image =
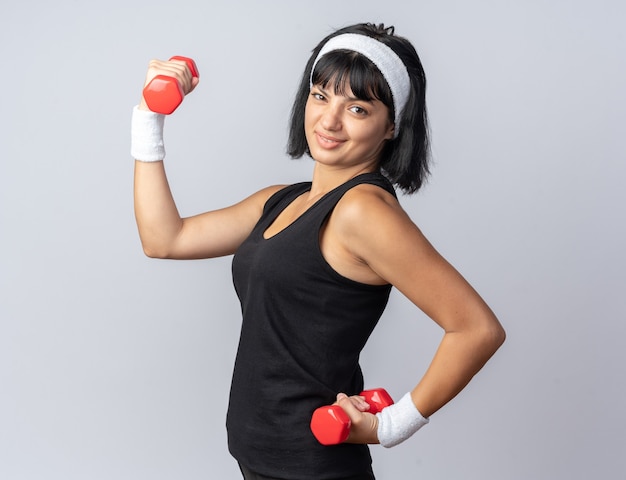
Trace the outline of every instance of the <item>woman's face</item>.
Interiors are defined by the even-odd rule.
[[[334,85],[329,84],[324,88],[319,85],[312,86],[306,105],[305,114],[305,132],[311,156],[318,162],[342,168],[356,166],[377,165],[385,142],[394,136],[394,125],[389,120],[389,110],[380,100],[365,101],[354,97],[350,88],[344,89],[346,94],[336,94]]]

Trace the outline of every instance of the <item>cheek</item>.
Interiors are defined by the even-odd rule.
[[[383,126],[378,124],[373,123],[359,130],[359,138],[369,143],[373,144],[377,144],[385,140],[389,137],[387,125]]]
[[[314,118],[313,111],[314,110],[309,107],[309,103],[307,102],[305,106],[304,120],[304,124],[305,132],[306,130],[307,132],[314,122]]]
[[[380,123],[378,125],[378,133],[383,140],[388,140],[393,138],[394,132],[394,124],[388,120],[388,116],[380,119]]]

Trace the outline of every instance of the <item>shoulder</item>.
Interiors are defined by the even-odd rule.
[[[264,188],[258,191],[254,195],[266,201],[273,196],[279,192],[284,190],[290,186],[288,185],[272,185]]]
[[[362,230],[372,226],[372,222],[383,222],[389,219],[402,217],[406,219],[406,214],[395,196],[384,189],[376,185],[363,183],[356,186],[347,191],[338,203],[333,216],[351,230]]]
[[[222,209],[221,212],[231,212],[236,215],[238,222],[255,224],[261,216],[269,200],[286,187],[285,185],[273,185],[261,189],[251,194],[232,206]]]
[[[253,204],[262,209],[267,202],[278,193],[285,190],[289,185],[272,185],[261,189],[255,192],[242,201],[248,203]]]
[[[275,185],[267,187],[257,192],[249,198],[253,198],[262,211],[273,208],[282,202],[300,194],[309,188],[310,188],[310,183],[303,182],[301,183],[283,185]]]
[[[384,258],[386,253],[402,247],[406,242],[414,243],[422,238],[421,232],[402,207],[396,197],[389,192],[377,186],[368,184],[360,184],[347,192],[339,202],[331,218],[333,226],[345,248],[355,257],[368,264],[373,258]]]

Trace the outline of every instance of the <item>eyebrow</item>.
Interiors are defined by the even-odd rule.
[[[373,104],[373,100],[368,100],[360,98],[353,96],[342,95],[340,96],[345,96],[348,100],[349,101],[357,101],[366,103],[371,104]],[[329,96],[327,90],[323,88],[319,85],[315,85],[313,86],[322,92],[325,96]]]

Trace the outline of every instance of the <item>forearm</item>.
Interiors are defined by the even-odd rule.
[[[176,239],[181,231],[183,223],[176,206],[170,189],[162,162],[149,162],[135,161],[134,192],[135,215],[140,237],[144,251],[149,257],[167,258]]]
[[[497,322],[493,326],[475,331],[447,332],[444,336],[428,369],[420,382],[411,392],[411,396],[416,407],[425,417],[429,417],[455,397],[470,381],[496,351],[504,340],[504,332]]]

